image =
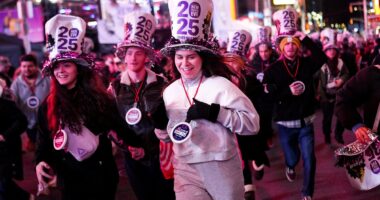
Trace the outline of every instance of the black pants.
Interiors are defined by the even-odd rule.
[[[321,101],[321,106],[323,114],[323,118],[322,122],[323,128],[323,133],[325,137],[325,139],[330,139],[332,122],[333,116],[334,111],[335,101],[331,102],[323,101],[322,103]],[[336,120],[335,129],[334,133],[335,133],[336,136],[340,136],[342,135],[344,131],[344,127],[343,126],[339,121],[340,120]]]
[[[37,129],[37,128],[28,129],[30,128],[26,129],[26,132],[28,137],[32,143],[36,143]]]
[[[174,185],[173,180],[166,180],[163,176],[160,167],[158,156],[155,158],[151,158],[146,160],[142,160],[138,161],[133,159],[127,151],[124,155],[125,157],[125,163],[126,171],[128,178],[138,200],[148,200],[152,199],[159,200],[175,200]]]
[[[4,177],[0,179],[0,200],[28,200],[30,195],[30,194],[20,187],[9,177]]]

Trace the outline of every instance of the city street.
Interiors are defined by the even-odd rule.
[[[316,142],[315,146],[317,161],[317,168],[315,186],[315,194],[313,199],[318,200],[369,200],[380,199],[380,188],[378,187],[369,191],[359,191],[351,187],[348,181],[343,168],[338,168],[334,166],[335,163],[333,151],[337,146],[334,142],[332,147],[325,145],[323,136],[321,132],[321,113],[318,111],[315,126],[315,132]],[[283,156],[276,137],[274,147],[268,153],[270,157],[271,164],[271,168],[265,168],[265,174],[263,180],[256,182],[257,189],[256,192],[256,200],[294,200],[301,199],[300,191],[302,186],[302,160],[298,165],[296,169],[297,177],[295,181],[291,183],[287,181],[284,172],[284,165]],[[24,188],[31,192],[36,192],[37,185],[32,162],[33,153],[26,153],[24,156],[24,162],[25,180],[19,183]],[[126,177],[123,175],[121,176],[117,196],[117,200],[134,200],[136,199]],[[344,137],[346,144],[354,140],[353,134],[346,130]],[[120,162],[122,157],[118,156],[118,161],[120,173],[124,175]],[[50,199],[59,200],[53,197],[51,198],[39,198],[42,199]]]

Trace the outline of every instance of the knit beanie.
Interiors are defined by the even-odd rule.
[[[288,43],[294,43],[298,48],[299,50],[301,46],[301,43],[299,39],[300,38],[294,37],[289,37],[291,36],[282,38],[281,43],[280,41],[279,48],[281,52],[283,52],[284,46]]]

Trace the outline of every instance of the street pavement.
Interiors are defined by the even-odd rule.
[[[324,139],[321,127],[321,114],[318,110],[315,125],[315,139],[316,137],[315,148],[317,161],[314,200],[380,200],[380,186],[369,191],[360,191],[353,188],[349,183],[343,168],[335,167],[334,150],[340,146],[332,139],[333,144],[329,146],[324,143]],[[274,146],[268,153],[271,163],[271,168],[265,168],[264,178],[259,181],[253,181],[256,185],[256,200],[300,200],[303,177],[302,173],[302,159],[296,167],[297,176],[294,182],[288,182],[284,174],[285,170],[284,159],[277,137],[275,137]],[[17,183],[23,188],[30,192],[36,193],[37,184],[34,170],[33,153],[24,153],[24,164],[25,180]],[[122,157],[119,153],[116,158],[119,167],[120,181],[117,194],[117,200],[136,200],[136,199],[125,175],[122,164]],[[351,131],[346,130],[344,134],[344,139],[346,144],[354,141],[354,136]],[[37,198],[41,200],[59,200],[58,196],[58,192],[53,192],[51,197]]]

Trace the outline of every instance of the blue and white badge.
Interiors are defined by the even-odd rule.
[[[173,127],[173,128],[170,134],[169,135],[173,143],[182,143],[186,141],[190,138],[192,133],[192,129],[190,124],[186,122],[181,122],[177,124]]]
[[[134,125],[140,122],[141,118],[142,118],[142,114],[140,110],[138,108],[134,107],[130,109],[129,109],[126,114],[125,117],[126,122],[130,125]]]
[[[35,96],[31,96],[27,98],[26,102],[28,107],[32,109],[34,109],[38,107],[39,105],[39,99]]]
[[[65,148],[67,143],[67,134],[64,130],[60,129],[59,129],[54,136],[53,141],[53,145],[55,150],[61,150]]]

